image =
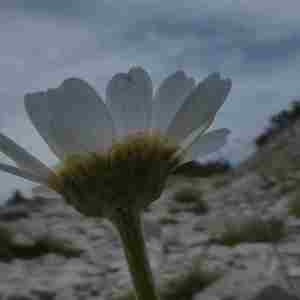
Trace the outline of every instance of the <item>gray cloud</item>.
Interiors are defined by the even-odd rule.
[[[282,64],[296,58],[300,55],[300,33],[298,32],[286,37],[280,38],[273,40],[263,40],[250,43],[245,47],[244,47],[242,51],[245,64],[272,65],[278,65],[282,66]]]
[[[3,10],[19,11],[23,13],[31,15],[36,14],[42,15],[44,14],[48,16],[51,15],[55,16],[72,17],[82,17],[92,12],[93,5],[95,5],[95,1],[89,1],[88,6],[81,1],[72,0],[68,1],[48,1],[30,0],[26,1],[12,0],[2,0],[0,4],[0,8]]]
[[[185,16],[178,19],[164,14],[140,19],[129,26],[123,37],[128,43],[139,44],[143,45],[145,51],[151,44],[151,40],[154,43],[159,43],[166,40],[176,49],[175,53],[169,55],[163,54],[167,59],[167,63],[200,68],[198,67],[222,69],[223,63],[229,60],[235,64],[226,67],[231,67],[232,71],[243,68],[245,72],[268,72],[277,67],[281,68],[286,63],[296,58],[300,53],[300,33],[296,30],[284,30],[281,25],[277,25],[250,23],[248,19],[244,20],[240,17],[232,18],[226,14],[224,15],[202,15],[196,18]],[[168,47],[165,51],[169,53]]]

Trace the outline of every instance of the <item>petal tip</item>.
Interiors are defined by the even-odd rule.
[[[65,79],[59,86],[58,88],[63,88],[86,87],[90,87],[90,86],[87,81],[84,80],[80,78],[76,77],[72,77]]]

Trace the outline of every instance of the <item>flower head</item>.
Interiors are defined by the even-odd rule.
[[[140,67],[133,67],[126,73],[115,74],[107,86],[105,103],[90,85],[81,79],[73,78],[67,79],[57,88],[25,95],[25,108],[34,126],[53,152],[62,161],[57,169],[51,169],[3,134],[0,134],[0,150],[16,162],[17,167],[0,163],[1,170],[41,183],[60,194],[71,204],[86,215],[110,217],[119,207],[131,207],[139,211],[160,196],[166,180],[173,170],[181,164],[194,159],[199,155],[204,155],[216,150],[224,144],[229,131],[225,129],[214,130],[204,134],[213,121],[216,113],[224,102],[231,88],[231,80],[221,79],[219,73],[213,73],[196,85],[194,79],[187,77],[183,71],[179,71],[166,78],[153,95],[152,82],[147,72]]]
[[[60,194],[64,195],[66,200],[84,214],[91,216],[101,216],[112,217],[115,211],[121,207],[128,207],[132,208],[136,211],[140,211],[148,204],[159,197],[163,189],[165,181],[173,168],[180,162],[179,158],[174,156],[178,148],[174,145],[167,142],[165,138],[155,133],[145,133],[128,136],[121,142],[115,142],[108,151],[101,153],[73,154],[67,157],[54,176],[49,179],[49,185]]]

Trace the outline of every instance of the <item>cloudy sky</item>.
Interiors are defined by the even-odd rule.
[[[106,83],[116,72],[126,72],[130,66],[141,65],[147,69],[153,79],[155,85],[170,73],[180,69],[200,80],[212,72],[219,71],[223,76],[232,78],[233,87],[226,103],[218,115],[215,127],[229,127],[232,133],[228,146],[222,150],[221,155],[236,159],[250,151],[253,138],[266,124],[269,115],[287,106],[290,101],[300,97],[300,35],[299,0],[226,0],[218,1],[188,0],[182,1],[176,0],[154,1],[146,0],[91,0],[87,1],[81,0],[0,0],[0,105],[0,130],[8,135],[40,158],[51,164],[55,163],[55,159],[26,117],[23,105],[23,97],[25,93],[55,87],[68,77],[80,77],[88,81],[103,95]],[[1,197],[6,197],[13,189],[29,187],[27,183],[10,175],[0,173]]]

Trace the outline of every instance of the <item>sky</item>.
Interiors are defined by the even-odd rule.
[[[25,93],[39,91],[58,86],[67,77],[79,77],[88,81],[103,97],[106,84],[115,73],[128,71],[131,66],[142,65],[150,74],[155,87],[169,74],[178,70],[183,70],[198,81],[206,77],[210,72],[220,72],[223,77],[231,77],[233,85],[226,102],[218,114],[214,127],[227,127],[232,131],[228,145],[216,154],[237,161],[245,157],[253,148],[253,139],[267,124],[269,116],[285,107],[293,100],[300,99],[300,35],[299,0],[235,0],[210,1],[196,0],[167,0],[163,1],[127,0],[118,1],[98,0],[53,0],[49,1],[37,0],[0,0],[0,131],[6,134],[49,165],[54,165],[56,159],[29,121],[25,113],[23,99]],[[4,199],[17,188],[25,191],[32,186],[28,182],[8,174],[0,173],[0,199]],[[8,162],[7,158],[0,155],[0,161]]]

